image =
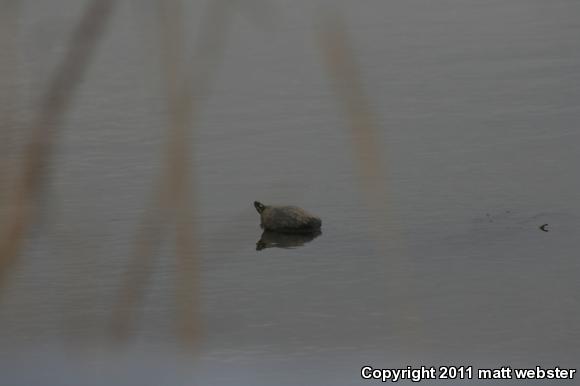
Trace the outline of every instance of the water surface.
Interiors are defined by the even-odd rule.
[[[43,202],[42,221],[36,225],[0,299],[0,378],[3,384],[110,384],[234,384],[238,385],[307,384],[350,385],[367,383],[359,378],[361,365],[394,368],[409,365],[537,366],[574,368],[580,358],[579,242],[580,88],[580,3],[569,1],[378,1],[341,3],[361,75],[379,130],[373,140],[380,150],[386,212],[368,200],[350,125],[332,86],[318,39],[318,3],[289,1],[273,2],[273,13],[260,7],[233,11],[223,58],[193,130],[191,163],[195,180],[195,220],[199,250],[198,318],[202,330],[193,356],[183,355],[173,326],[180,299],[173,296],[178,267],[169,226],[126,343],[115,342],[108,327],[144,210],[151,203],[162,167],[167,121],[154,6],[120,2],[61,130]],[[44,4],[22,2],[17,77],[0,73],[17,84],[18,116],[25,120],[34,114],[34,101],[56,67],[84,3],[60,0]],[[252,201],[302,206],[323,218],[323,235],[301,245],[255,250],[262,233]],[[194,48],[205,4],[188,3],[185,12],[187,57]],[[538,228],[548,223],[549,233]]]

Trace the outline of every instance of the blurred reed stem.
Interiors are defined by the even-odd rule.
[[[167,157],[164,180],[169,189],[168,197],[173,208],[173,216],[175,221],[177,265],[176,291],[177,331],[182,343],[193,344],[197,332],[196,309],[197,295],[197,265],[198,245],[192,217],[195,209],[193,191],[190,185],[194,178],[190,164],[192,153],[190,131],[193,126],[195,104],[192,97],[194,84],[186,77],[188,73],[183,52],[185,45],[183,41],[184,36],[183,23],[181,18],[182,8],[179,0],[159,1],[161,30],[162,60],[165,71],[165,78],[169,111],[169,125]]]
[[[375,228],[376,238],[381,251],[388,260],[388,266],[383,266],[385,282],[388,289],[387,298],[388,305],[384,305],[388,309],[398,308],[398,312],[393,316],[399,333],[411,344],[418,342],[421,329],[418,318],[411,320],[402,315],[417,315],[419,311],[413,302],[400,303],[400,295],[403,291],[408,295],[415,290],[409,287],[406,281],[402,279],[401,274],[413,275],[413,267],[407,264],[400,248],[392,248],[401,241],[397,228],[389,226],[391,215],[389,208],[389,197],[386,183],[387,174],[383,167],[380,144],[381,144],[380,133],[370,102],[365,93],[354,51],[350,44],[346,26],[338,11],[331,14],[324,12],[321,19],[320,39],[330,77],[336,94],[350,124],[352,141],[354,145],[354,153],[357,160],[358,170],[364,192],[368,199],[367,203],[377,221]],[[389,250],[396,253],[388,253]],[[383,233],[387,230],[389,234]]]
[[[328,72],[333,83],[334,89],[350,124],[352,141],[354,148],[358,171],[364,191],[369,199],[370,207],[383,218],[388,218],[388,196],[385,182],[387,175],[384,169],[380,145],[381,141],[376,122],[376,118],[370,106],[370,102],[364,91],[354,52],[350,44],[344,22],[338,13],[331,15],[326,14],[322,19],[322,27],[320,35]]]
[[[7,224],[7,216],[10,187],[14,186],[14,178],[17,158],[15,149],[16,145],[17,123],[14,115],[18,105],[16,84],[18,77],[17,65],[19,52],[17,43],[19,14],[18,2],[14,0],[9,1],[4,0],[0,2],[0,50],[1,54],[0,59],[0,238]]]
[[[92,0],[86,7],[80,21],[72,35],[63,59],[51,79],[45,92],[40,98],[37,115],[33,120],[27,132],[31,136],[23,155],[23,163],[7,202],[6,227],[0,232],[0,289],[8,269],[14,262],[21,251],[25,237],[34,220],[36,206],[38,201],[51,157],[53,142],[64,117],[74,99],[74,93],[79,86],[89,64],[97,43],[101,37],[112,12],[115,0]]]
[[[194,220],[195,215],[194,174],[190,164],[193,157],[191,131],[200,115],[201,103],[209,96],[210,86],[224,50],[229,11],[225,2],[211,1],[204,16],[194,52],[194,68],[190,71],[184,56],[185,44],[183,40],[186,35],[182,18],[182,6],[179,0],[160,1],[159,6],[161,41],[161,56],[167,93],[169,129],[165,163],[154,201],[148,210],[141,226],[135,253],[131,256],[124,285],[113,313],[113,334],[118,339],[127,339],[134,317],[135,307],[142,298],[153,269],[154,251],[159,245],[164,225],[173,220],[175,225],[175,237],[177,260],[176,287],[177,331],[181,342],[191,347],[199,333],[197,294],[199,280],[197,271],[199,251]]]

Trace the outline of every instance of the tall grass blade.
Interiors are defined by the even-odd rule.
[[[114,0],[92,0],[87,6],[81,19],[73,33],[65,55],[40,100],[37,114],[28,131],[31,137],[24,151],[24,159],[22,168],[8,200],[5,229],[0,230],[0,289],[6,272],[20,253],[26,233],[34,220],[35,206],[41,192],[43,180],[46,176],[46,167],[50,161],[53,144],[59,126],[65,114],[70,107],[74,98],[74,93],[80,84],[88,66],[93,53],[113,10]]]
[[[414,289],[408,287],[405,280],[400,277],[401,274],[412,274],[413,267],[406,263],[400,251],[387,254],[390,246],[393,251],[393,245],[387,245],[387,241],[393,244],[399,243],[399,239],[397,229],[389,226],[390,217],[388,192],[386,183],[387,175],[383,167],[380,144],[379,129],[369,100],[364,91],[360,70],[356,62],[354,51],[350,45],[345,23],[338,12],[332,14],[324,13],[321,22],[320,38],[329,74],[338,98],[349,122],[358,166],[358,171],[364,191],[368,199],[368,205],[377,223],[375,229],[379,247],[388,261],[384,274],[385,282],[388,289],[387,300],[393,307],[385,305],[389,309],[397,308],[399,310],[394,317],[394,322],[400,334],[406,336],[409,343],[416,342],[421,327],[416,323],[417,317],[413,322],[400,315],[417,315],[418,309],[410,302],[401,304],[399,296],[403,290],[408,296]]]

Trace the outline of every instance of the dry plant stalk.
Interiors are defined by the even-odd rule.
[[[115,0],[92,0],[86,8],[80,22],[74,32],[63,60],[57,69],[40,101],[39,110],[28,131],[32,137],[24,150],[24,159],[22,169],[17,179],[14,189],[10,194],[7,206],[6,225],[0,232],[0,287],[7,270],[20,253],[26,233],[33,223],[36,203],[40,194],[46,166],[50,161],[53,142],[58,128],[74,97],[74,92],[81,82],[90,61],[92,53],[103,32],[112,12]]]
[[[176,299],[178,334],[184,343],[191,344],[195,341],[197,323],[195,314],[197,297],[196,257],[198,253],[193,220],[192,190],[190,184],[192,177],[189,159],[191,151],[189,131],[193,125],[194,116],[193,83],[187,81],[187,71],[183,54],[184,44],[182,40],[184,35],[179,0],[159,1],[162,32],[162,56],[165,72],[169,110],[169,132],[166,167],[164,179],[169,191],[167,197],[170,201],[173,211],[172,216],[175,220],[177,265]]]
[[[345,26],[341,18],[337,15],[327,17],[323,20],[320,38],[324,52],[328,71],[335,87],[335,91],[349,120],[351,129],[351,137],[355,147],[355,153],[358,163],[358,171],[361,178],[364,190],[370,200],[371,205],[382,218],[387,218],[388,210],[387,202],[388,196],[385,182],[386,174],[383,167],[383,161],[379,147],[380,139],[375,117],[363,88],[359,69],[356,63],[353,51],[349,44]]]
[[[355,150],[355,155],[358,161],[358,170],[361,177],[364,190],[369,200],[369,205],[375,214],[377,222],[377,235],[379,246],[386,257],[387,248],[385,235],[380,233],[387,228],[390,215],[388,208],[388,193],[386,185],[386,174],[382,166],[383,162],[380,151],[377,145],[379,141],[379,132],[369,101],[364,92],[359,69],[356,62],[354,53],[348,42],[348,38],[345,25],[339,14],[335,12],[333,16],[327,15],[322,23],[321,40],[329,73],[335,86],[335,91],[349,120],[351,129],[351,136]],[[389,268],[385,273],[386,284],[389,289],[389,301],[396,304],[402,312],[395,315],[395,322],[400,333],[406,336],[410,343],[417,342],[417,336],[420,332],[420,326],[415,322],[403,319],[400,314],[414,314],[418,312],[414,304],[405,302],[401,304],[398,295],[403,291],[409,294],[415,290],[406,285],[397,274],[405,267],[404,257],[392,252],[389,256]],[[388,241],[398,243],[397,230],[392,230]]]
[[[197,266],[198,244],[195,239],[194,208],[194,198],[191,183],[195,179],[189,165],[192,154],[189,131],[193,128],[203,101],[209,94],[210,84],[220,60],[225,42],[228,8],[222,1],[212,1],[204,18],[194,56],[196,67],[193,73],[188,70],[183,54],[185,44],[182,40],[184,36],[180,2],[176,0],[165,1],[159,0],[162,53],[169,112],[169,130],[165,164],[153,205],[149,208],[140,228],[136,249],[130,259],[125,282],[112,316],[113,335],[118,339],[127,339],[133,320],[134,309],[143,294],[152,271],[154,252],[160,244],[163,227],[174,221],[176,250],[178,260],[176,286],[177,324],[178,335],[184,344],[191,346],[199,332],[196,315],[197,305]]]
[[[0,232],[5,228],[9,189],[14,185],[15,153],[17,128],[14,113],[18,104],[16,81],[18,74],[17,68],[18,46],[17,40],[19,12],[17,1],[1,1],[0,6],[0,50],[1,54],[0,59]]]

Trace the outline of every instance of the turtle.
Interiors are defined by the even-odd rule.
[[[320,231],[322,223],[320,218],[309,213],[303,209],[295,206],[272,206],[266,205],[254,200],[254,206],[262,219],[260,225],[264,230],[285,233],[315,233]]]

